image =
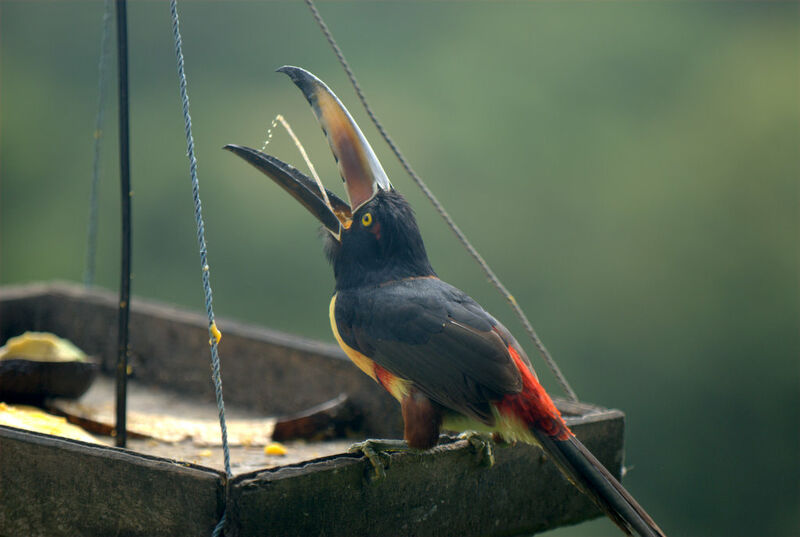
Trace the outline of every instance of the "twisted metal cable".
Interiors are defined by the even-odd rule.
[[[374,113],[342,52],[312,0],[304,0],[312,14],[345,71],[368,115],[407,173],[426,196],[474,260],[478,263],[489,280],[509,303],[548,366],[555,376],[557,381],[564,392],[571,400],[577,402],[578,398],[558,366],[546,348],[523,311],[513,296],[502,283],[488,264],[472,245],[432,192],[412,168]]]
[[[212,375],[219,414],[226,480],[226,497],[228,489],[227,482],[232,476],[230,461],[220,367],[220,360],[218,352],[218,346],[221,335],[216,326],[212,303],[212,292],[210,284],[210,269],[207,259],[207,249],[205,240],[201,201],[199,193],[199,182],[197,174],[197,161],[195,155],[186,78],[184,70],[184,61],[177,9],[176,0],[170,0],[170,8],[171,12],[181,99],[185,126],[185,133],[187,144],[187,153],[190,164],[190,172],[197,230],[197,236],[200,252],[200,257],[206,310],[209,324],[209,332],[211,352]],[[221,535],[226,522],[227,514],[226,509],[212,533],[213,537]]]
[[[92,178],[90,190],[88,227],[87,232],[87,246],[83,277],[84,285],[89,286],[93,285],[95,276],[96,256],[99,177],[99,164],[103,123],[107,91],[108,73],[109,37],[112,17],[111,0],[104,0],[104,12],[102,22],[102,31],[99,62],[98,63],[98,100],[94,134],[92,172]]]

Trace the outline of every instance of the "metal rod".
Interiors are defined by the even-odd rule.
[[[122,234],[121,241],[122,251],[120,293],[118,316],[118,353],[116,369],[116,447],[126,447],[126,409],[129,332],[129,322],[131,270],[131,195],[129,157],[129,114],[128,91],[128,66],[126,0],[116,0],[118,68],[119,132]]]

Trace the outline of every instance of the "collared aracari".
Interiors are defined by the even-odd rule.
[[[310,211],[327,231],[325,251],[334,269],[335,292],[329,306],[333,335],[350,359],[401,403],[405,440],[410,448],[429,449],[438,442],[440,429],[495,431],[505,440],[516,440],[539,445],[574,485],[589,496],[625,533],[646,536],[665,535],[626,490],[574,436],[538,380],[523,349],[507,329],[465,293],[439,279],[431,266],[411,206],[393,187],[368,142],[342,103],[322,81],[301,68],[286,66],[277,70],[288,75],[305,95],[325,133],[347,190],[349,204],[285,162],[253,149],[235,145],[225,147],[270,177]]]

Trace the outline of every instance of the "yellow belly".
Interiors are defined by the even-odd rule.
[[[329,308],[329,315],[333,334],[336,340],[342,349],[355,365],[374,380],[383,386],[395,398],[400,402],[409,393],[410,385],[409,381],[402,379],[391,374],[382,369],[383,373],[379,379],[374,361],[345,343],[339,333],[335,317],[335,309],[336,295],[334,295],[331,300]]]

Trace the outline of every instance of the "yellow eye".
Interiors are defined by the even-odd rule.
[[[373,220],[372,214],[369,211],[362,216],[361,221],[363,227],[368,227],[372,224]]]

